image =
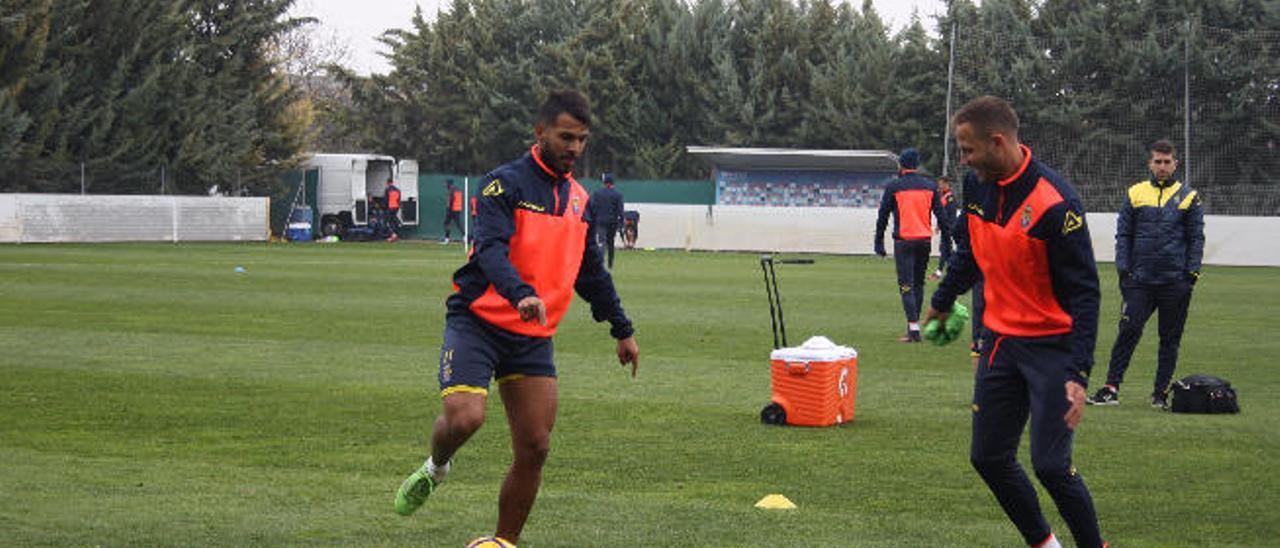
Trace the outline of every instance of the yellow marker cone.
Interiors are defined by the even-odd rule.
[[[764,497],[754,505],[755,507],[765,509],[795,509],[796,505],[786,497],[780,494],[771,494]]]

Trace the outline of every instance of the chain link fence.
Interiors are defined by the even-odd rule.
[[[1146,164],[1150,143],[1163,138],[1174,142],[1181,165],[1177,176],[1202,192],[1207,214],[1246,216],[1280,216],[1280,124],[1280,30],[1241,31],[1202,26],[1190,21],[1135,36],[1115,36],[1103,30],[1082,34],[1074,40],[1040,38],[1029,32],[990,27],[978,28],[954,27],[950,96],[952,110],[981,95],[995,95],[1011,100],[1021,119],[1020,138],[1044,161],[1074,183],[1089,211],[1118,211],[1131,184],[1150,177]],[[948,141],[949,172],[959,172],[954,141]]]

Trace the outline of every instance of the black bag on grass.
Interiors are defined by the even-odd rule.
[[[1187,413],[1217,414],[1224,413],[1239,413],[1239,407],[1236,393],[1228,381],[1215,377],[1206,375],[1190,375],[1174,383],[1171,389],[1172,401],[1171,408],[1172,412]]]

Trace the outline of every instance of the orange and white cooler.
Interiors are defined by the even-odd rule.
[[[772,401],[782,407],[785,412],[786,424],[801,426],[828,426],[853,421],[854,415],[857,382],[857,351],[851,347],[837,345],[825,337],[814,336],[798,347],[776,349],[771,352],[771,371]]]

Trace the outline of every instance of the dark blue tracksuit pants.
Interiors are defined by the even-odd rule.
[[[1176,368],[1177,357],[1192,293],[1191,285],[1184,281],[1158,285],[1146,284],[1134,281],[1125,281],[1120,285],[1123,301],[1117,338],[1114,343],[1108,368],[1107,384],[1119,388],[1136,347],[1141,338],[1145,324],[1154,311],[1158,311],[1159,350],[1153,392],[1166,393]]]
[[[617,223],[600,223],[593,226],[595,241],[596,245],[601,248],[602,254],[607,260],[607,265],[610,269],[613,267],[615,250],[615,241],[618,229]]]
[[[1030,419],[1031,459],[1036,476],[1049,493],[1079,546],[1103,546],[1090,493],[1072,463],[1073,432],[1066,427],[1064,416],[1069,406],[1065,396],[1066,369],[1072,354],[1065,335],[1029,338],[997,335],[983,350],[975,376],[972,431],[971,462],[1029,546],[1044,541],[1052,531],[1041,512],[1035,489],[1016,457],[1023,429]]]
[[[927,239],[920,240],[894,240],[894,256],[899,289],[907,322],[918,322],[923,302],[924,294],[925,273],[928,265],[931,242]]]

